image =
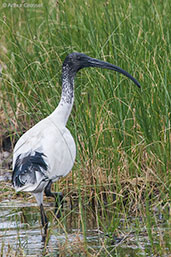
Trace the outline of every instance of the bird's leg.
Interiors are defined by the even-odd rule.
[[[47,197],[51,197],[55,198],[55,209],[54,213],[55,213],[57,218],[60,218],[61,216],[61,212],[59,210],[59,206],[60,204],[62,209],[63,207],[63,196],[61,192],[51,192],[51,189],[52,181],[50,180],[45,189],[45,194]]]
[[[48,224],[48,220],[45,213],[44,208],[42,202],[40,205],[40,210],[41,218],[42,226],[44,229],[44,235],[42,237],[42,241],[44,242],[46,238],[47,234]]]

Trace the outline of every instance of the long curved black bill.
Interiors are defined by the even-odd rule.
[[[133,81],[139,88],[141,87],[138,81],[131,75],[126,71],[119,67],[110,63],[102,61],[97,59],[91,58],[89,58],[88,61],[88,66],[91,67],[96,67],[108,69],[116,71],[123,74],[124,75]]]

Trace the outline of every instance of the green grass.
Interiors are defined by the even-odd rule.
[[[37,122],[51,113],[59,102],[61,91],[61,66],[66,55],[74,51],[83,52],[93,57],[108,61],[121,67],[133,75],[142,85],[141,91],[130,81],[121,75],[111,71],[96,69],[85,69],[78,74],[75,80],[75,103],[67,126],[70,130],[76,142],[77,148],[77,158],[73,169],[69,176],[55,185],[58,190],[62,190],[67,194],[77,194],[81,215],[81,225],[86,235],[86,219],[84,219],[84,206],[93,203],[96,209],[97,225],[105,229],[108,223],[111,231],[118,228],[119,224],[108,218],[106,208],[112,209],[113,217],[119,217],[121,212],[125,219],[130,215],[148,217],[143,221],[146,225],[150,242],[154,240],[150,233],[151,217],[150,213],[155,207],[162,212],[169,206],[169,199],[171,160],[171,141],[170,122],[171,116],[170,57],[170,35],[169,31],[170,19],[169,15],[170,5],[169,0],[161,1],[133,0],[129,2],[121,0],[117,2],[112,1],[72,0],[70,1],[52,1],[48,5],[46,1],[36,1],[41,4],[38,8],[14,7],[8,7],[10,1],[6,1],[7,7],[0,6],[0,26],[1,42],[0,46],[2,71],[0,90],[1,134],[9,133],[13,142],[26,130]],[[98,205],[102,211],[102,217],[99,213]],[[107,198],[107,206],[103,198]],[[161,244],[161,254],[163,249]]]

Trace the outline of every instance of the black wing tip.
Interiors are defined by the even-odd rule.
[[[45,154],[35,151],[34,153],[29,152],[27,153],[22,157],[21,158],[21,154],[17,157],[15,165],[12,176],[12,185],[15,187],[20,187],[24,186],[27,182],[28,179],[33,185],[35,182],[35,171],[38,171],[42,173],[43,175],[43,171],[47,171],[48,167],[48,166],[43,157]]]

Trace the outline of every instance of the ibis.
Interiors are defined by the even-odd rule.
[[[45,193],[46,196],[55,198],[55,213],[58,209],[58,203],[62,204],[62,199],[63,197],[61,193],[56,193],[51,191],[51,187],[52,183],[67,175],[73,167],[76,156],[76,146],[73,138],[70,132],[66,127],[67,122],[71,112],[74,100],[74,79],[78,70],[88,67],[92,67],[108,69],[121,73],[130,79],[139,87],[141,87],[137,80],[124,70],[119,67],[107,62],[92,58],[82,53],[75,52],[68,55],[63,62],[62,71],[62,91],[59,103],[55,110],[47,117],[40,121],[20,137],[14,148],[13,157],[13,164],[12,183],[16,191],[31,192],[35,197],[40,209],[42,227],[44,228],[44,236],[46,236],[48,227],[48,220],[43,205],[43,194]]]

